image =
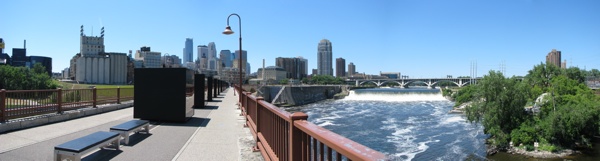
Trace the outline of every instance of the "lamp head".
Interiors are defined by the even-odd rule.
[[[226,28],[223,32],[223,34],[228,35],[230,35],[234,33],[231,29],[231,27],[230,26],[226,26]]]

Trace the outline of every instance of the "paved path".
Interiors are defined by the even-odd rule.
[[[136,134],[131,136],[130,145],[122,146],[120,151],[110,150],[101,150],[86,157],[82,160],[179,160],[183,161],[190,160],[263,160],[259,152],[250,152],[253,145],[252,136],[247,128],[242,127],[244,120],[236,106],[237,99],[230,88],[212,102],[208,102],[206,109],[196,109],[194,117],[185,123],[168,123],[152,122],[151,134]],[[52,160],[54,146],[97,131],[106,131],[113,126],[129,120],[133,119],[133,107],[82,118],[1,134],[0,135],[0,160]]]

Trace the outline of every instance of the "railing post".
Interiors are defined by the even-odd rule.
[[[93,108],[96,108],[97,106],[97,88],[95,87],[94,86],[92,90],[93,96]]]
[[[264,98],[262,97],[257,97],[254,108],[252,109],[245,108],[246,114],[252,118],[252,120],[255,120],[255,131],[254,133],[256,134],[254,139],[255,141],[255,145],[252,150],[254,151],[252,152],[256,152],[260,151],[258,144],[259,140],[258,135],[260,131],[260,119],[258,109],[260,104],[259,103],[260,101],[264,101]],[[245,116],[246,118],[246,123],[250,122],[249,121],[247,118],[247,116]],[[256,116],[254,119],[252,116],[252,115]],[[250,111],[251,110],[253,111]],[[250,129],[251,131],[251,128]]]
[[[290,151],[289,160],[291,161],[295,161],[300,160],[307,159],[305,155],[307,154],[306,149],[306,148],[301,146],[303,141],[302,136],[303,132],[299,129],[294,126],[294,122],[297,120],[307,120],[309,116],[302,112],[296,112],[290,115],[290,117],[289,128],[290,126],[289,133],[289,153]]]
[[[241,88],[242,90],[241,86],[238,86],[238,91],[239,97],[238,101],[241,107],[242,99],[242,92]]]
[[[4,122],[6,121],[5,117],[6,119],[6,103],[7,105],[6,100],[7,100],[6,97],[6,90],[4,89],[0,89],[0,122]]]
[[[118,86],[117,89],[117,104],[121,104],[120,97],[120,86]]]
[[[249,92],[244,92],[245,95],[244,100],[245,101],[244,104],[245,105],[244,108],[245,109],[247,110],[248,108],[248,104],[250,97],[248,97],[252,94]]]
[[[58,104],[57,111],[58,113],[62,113],[63,112],[62,105],[62,88],[58,88],[57,91],[57,106]]]

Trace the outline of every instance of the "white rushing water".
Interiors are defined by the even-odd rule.
[[[482,132],[482,127],[471,124],[466,122],[464,116],[455,114],[447,114],[454,104],[444,98],[439,91],[428,89],[393,89],[371,89],[351,91],[349,96],[343,99],[325,101],[294,108],[309,114],[309,121],[371,148],[383,152],[393,160],[463,160],[467,158],[485,158],[485,147],[483,143],[485,136]]]

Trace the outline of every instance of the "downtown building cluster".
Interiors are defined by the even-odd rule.
[[[13,48],[12,51],[12,56],[10,56],[6,53],[4,53],[5,44],[4,40],[0,37],[0,65],[9,65],[17,67],[22,67],[33,68],[36,63],[40,63],[43,67],[44,66],[49,76],[52,76],[52,58],[48,57],[40,56],[27,56],[26,43],[25,39],[24,41],[23,48]]]
[[[239,72],[250,74],[250,64],[246,61],[247,51],[242,51],[243,63],[242,70],[239,70],[237,55],[240,51],[221,50],[218,58],[215,42],[211,42],[206,45],[197,45],[197,59],[193,60],[193,38],[186,38],[183,50],[183,60],[176,55],[163,54],[157,51],[152,51],[150,46],[145,46],[141,47],[133,53],[130,49],[129,53],[106,52],[104,44],[104,28],[102,28],[100,36],[86,36],[81,25],[80,44],[80,51],[71,59],[69,68],[64,69],[62,73],[62,77],[79,83],[94,84],[131,84],[135,78],[134,68],[187,68],[203,74],[219,78],[223,80],[233,81],[239,79]]]
[[[231,50],[220,50],[218,56],[215,42],[210,42],[206,45],[197,45],[197,56],[195,60],[193,58],[193,38],[187,38],[185,42],[185,46],[183,49],[184,61],[183,63],[186,68],[191,69],[199,73],[204,74],[229,82],[236,82],[240,79],[239,75],[242,71],[242,75],[246,77],[251,74],[251,69],[250,65],[247,61],[247,51],[245,50],[241,51],[242,63],[242,67],[239,66],[239,57],[240,51],[236,49],[233,53]]]

